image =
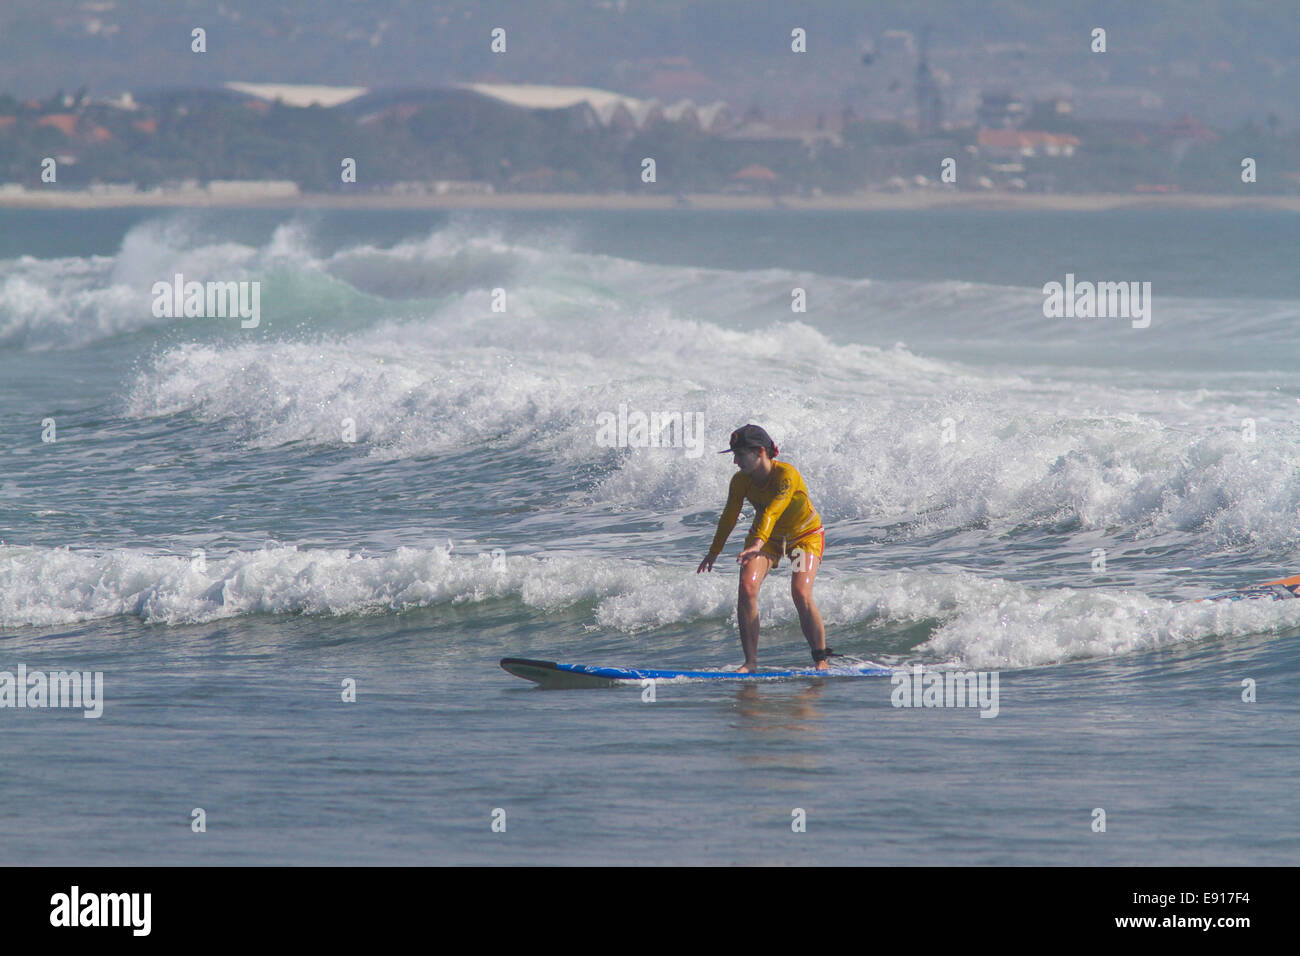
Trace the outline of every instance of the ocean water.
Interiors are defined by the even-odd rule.
[[[1195,603],[1195,597],[1300,572],[1299,218],[1273,212],[560,213],[208,211],[0,212],[0,223],[0,671],[101,671],[103,710],[0,707],[0,862],[10,864],[1295,864],[1300,858],[1294,782],[1300,769],[1300,601]],[[815,594],[835,650],[894,667],[964,668],[999,675],[998,716],[967,708],[895,708],[891,679],[713,686],[543,691],[500,670],[501,656],[645,667],[720,668],[739,664],[735,564],[748,514],[712,574],[698,575],[735,467],[718,451],[743,422],[760,422],[805,477],[828,534]],[[1045,318],[1043,284],[1080,280],[1151,282],[1150,327],[1122,318]],[[155,317],[153,287],[180,272],[187,281],[258,281],[261,319]],[[807,662],[783,564],[760,596],[762,664]],[[689,427],[665,448],[604,441],[600,421],[637,413],[680,414]]]

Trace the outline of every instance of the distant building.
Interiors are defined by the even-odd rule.
[[[843,145],[843,131],[846,124],[852,117],[842,112],[833,111],[829,113],[788,117],[764,117],[754,114],[744,122],[728,130],[723,136],[726,140],[765,143],[780,142],[799,143],[806,155],[814,157],[822,149],[828,146],[838,147]]]
[[[70,113],[53,113],[39,117],[36,121],[37,126],[46,126],[58,129],[67,137],[93,143],[107,142],[114,138],[109,131],[89,118]]]
[[[1146,121],[1132,120],[1101,119],[1088,121],[1088,129],[1099,135],[1112,138],[1128,145],[1136,147],[1149,147],[1162,136],[1158,125]]]
[[[1074,112],[1074,104],[1071,99],[1064,97],[1049,97],[1035,101],[1035,112],[1044,112],[1058,116],[1071,116]]]
[[[978,126],[996,129],[1001,128],[1018,128],[1028,115],[1028,108],[1023,98],[1017,94],[1007,92],[983,93],[977,112]]]
[[[729,124],[731,112],[724,102],[716,101],[706,106],[698,106],[687,99],[665,107],[657,99],[643,100],[596,88],[531,84],[504,84],[460,83],[456,87],[518,107],[531,110],[575,110],[589,111],[595,125],[617,128],[645,129],[663,121],[684,122],[706,132],[713,132]]]
[[[1148,88],[1110,85],[1079,89],[1078,94],[1080,105],[1089,116],[1106,116],[1127,119],[1147,118],[1164,108],[1164,97],[1156,91]]]
[[[354,100],[368,92],[366,87],[342,87],[319,85],[226,82],[222,85],[227,89],[250,96],[267,103],[282,102],[287,106],[304,108],[314,106],[329,108]]]
[[[1007,129],[979,129],[977,142],[980,155],[988,159],[1013,159],[1021,157],[1047,156],[1052,157],[1070,157],[1082,142],[1075,135]]]
[[[88,100],[90,106],[102,107],[121,112],[134,112],[139,110],[140,106],[134,99],[130,91],[121,93],[117,98],[100,98]]]
[[[748,191],[762,188],[770,190],[780,180],[780,176],[768,167],[758,164],[751,164],[735,173],[731,178],[733,184]],[[732,191],[730,186],[727,191]]]
[[[356,114],[362,126],[389,119],[404,122],[430,106],[444,106],[466,96],[482,97],[510,107],[532,111],[568,111],[575,128],[609,128],[638,131],[664,121],[684,123],[707,133],[729,128],[733,121],[729,106],[720,100],[702,106],[686,98],[666,106],[655,99],[644,100],[596,88],[534,84],[483,83],[458,83],[439,88],[397,88],[373,90],[362,87],[338,87],[314,85],[232,82],[224,83],[221,90],[169,91],[142,97],[158,107],[180,106],[207,100],[232,100],[264,112],[277,102],[293,107],[345,108]]]
[[[76,137],[78,121],[76,115],[64,113],[65,114],[48,114],[39,118],[36,124],[40,126],[50,126],[58,129],[70,138]]]

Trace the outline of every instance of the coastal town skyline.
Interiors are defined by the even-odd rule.
[[[925,117],[925,88],[919,84],[916,122],[865,120],[850,110],[780,118],[753,109],[741,116],[726,101],[660,103],[587,87],[467,82],[440,89],[369,90],[363,87],[229,82],[214,90],[168,90],[103,99],[82,90],[22,101],[0,93],[0,200],[23,204],[88,195],[99,200],[200,200],[209,203],[292,200],[304,194],[460,198],[512,194],[615,194],[685,198],[688,194],[803,199],[869,193],[1079,193],[1300,195],[1300,137],[1280,132],[1278,120],[1217,132],[1187,113],[1170,122],[1081,119],[1067,96],[1030,100],[1009,93],[983,93],[976,121],[966,126],[942,119],[941,102]],[[1254,172],[1261,160],[1269,169],[1262,184]]]
[[[684,202],[709,195],[812,202],[828,196],[975,193],[1285,196],[1300,196],[1300,132],[1292,89],[1300,67],[1285,4],[1258,3],[1245,18],[1230,4],[1204,3],[1195,24],[1161,1],[1139,10],[1101,3],[1084,18],[1057,4],[991,4],[954,10],[939,4],[747,4],[743,18],[732,5],[609,1],[470,5],[451,0],[411,9],[399,0],[367,4],[160,6],[151,0],[56,0],[47,4],[0,3],[0,203],[44,203],[71,192],[112,200],[290,201],[301,195],[437,198],[522,194],[623,196]],[[22,67],[32,57],[45,57],[42,71]]]

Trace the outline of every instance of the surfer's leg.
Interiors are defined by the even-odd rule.
[[[821,555],[809,549],[796,561],[791,580],[791,593],[800,621],[802,631],[812,650],[822,650],[825,646],[825,633],[821,616],[813,598],[813,586],[818,568],[821,561]],[[824,660],[816,663],[817,669],[825,669],[830,665]]]
[[[757,650],[759,630],[759,620],[757,606],[757,598],[762,583],[771,567],[771,560],[765,555],[761,553],[749,559],[741,568],[738,601],[738,619],[743,652],[745,657],[744,665],[739,669],[743,672],[754,672],[757,668]]]

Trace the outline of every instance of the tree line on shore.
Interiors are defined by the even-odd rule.
[[[981,146],[976,127],[948,129],[922,138],[904,124],[844,117],[837,136],[806,140],[704,132],[687,123],[665,121],[641,130],[603,126],[579,110],[525,110],[457,90],[408,110],[366,114],[345,108],[295,107],[222,95],[167,94],[131,110],[87,101],[84,91],[35,103],[0,94],[0,181],[42,189],[42,162],[56,158],[58,186],[81,189],[96,183],[131,183],[146,189],[187,180],[289,180],[308,192],[356,191],[440,180],[477,182],[500,192],[644,192],[674,194],[733,191],[846,193],[893,183],[908,187],[939,182],[945,159],[954,160],[957,188],[1010,186],[1052,192],[1128,191],[1151,183],[1197,193],[1300,192],[1300,135],[1247,121],[1233,130],[1183,135],[1175,125],[1148,128],[1049,115],[1029,116],[1025,128],[1072,135],[1080,142],[1070,155],[999,156]],[[357,182],[345,184],[340,172],[345,158],[356,160]],[[1258,182],[1242,182],[1242,163],[1253,159]],[[655,160],[655,182],[643,182],[643,160]],[[739,171],[758,167],[763,175],[736,178]]]

